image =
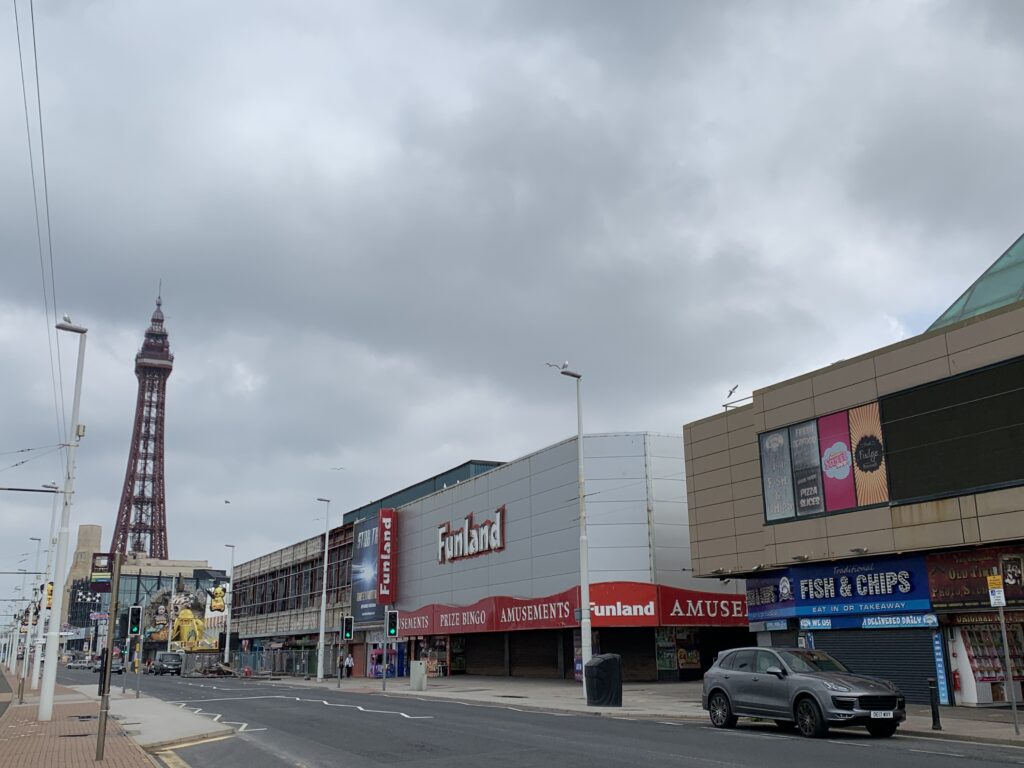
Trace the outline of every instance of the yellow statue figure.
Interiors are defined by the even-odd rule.
[[[181,643],[185,651],[195,651],[200,645],[204,632],[204,622],[196,616],[190,608],[184,607],[179,612],[174,621],[172,639]]]
[[[206,590],[211,597],[210,610],[214,612],[224,612],[226,609],[225,594],[226,596],[226,588],[222,585],[217,585],[211,590]]]

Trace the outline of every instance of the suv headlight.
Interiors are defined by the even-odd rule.
[[[841,692],[849,692],[852,690],[848,687],[828,680],[823,680],[821,681],[825,688],[832,691]]]

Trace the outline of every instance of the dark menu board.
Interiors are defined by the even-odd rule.
[[[789,427],[789,436],[796,507],[796,515],[801,516],[821,514],[825,511],[822,479],[819,461],[819,446],[817,424],[814,419]]]
[[[793,518],[795,514],[793,488],[792,469],[789,445],[789,429],[784,428],[759,435],[763,491],[766,521],[777,521]]]

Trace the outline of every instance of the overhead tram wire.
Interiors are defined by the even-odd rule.
[[[34,11],[34,0],[30,0],[30,15],[32,36],[33,60],[37,101],[37,108],[45,214],[47,234],[47,243],[50,266],[50,296],[52,304],[54,323],[58,315],[56,297],[55,274],[50,207],[48,189],[48,176],[45,145],[45,136],[43,116],[41,106],[41,93],[37,47],[37,41]],[[65,438],[63,442],[67,445],[70,441],[65,404],[60,348],[59,341],[56,346],[57,356],[57,375],[59,383],[61,422]],[[56,336],[58,331],[47,329]]]
[[[40,124],[40,140],[42,152],[42,168],[50,263],[50,295],[52,299],[53,323],[51,319],[47,290],[46,267],[43,252],[37,181],[31,132],[23,49],[21,38],[17,0],[13,1],[25,121],[37,239],[37,247],[43,291],[44,310],[50,365],[50,369],[58,442],[65,445],[68,441],[59,342],[56,346],[56,365],[54,358],[54,336],[56,332],[52,327],[57,318],[52,241],[49,236],[51,232],[45,157],[45,145],[43,141],[42,120],[34,14],[34,0],[30,2],[31,25],[33,42],[33,56],[36,84],[37,108]]]

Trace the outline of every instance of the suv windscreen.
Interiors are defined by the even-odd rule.
[[[790,668],[797,673],[820,672],[850,672],[843,664],[828,654],[821,651],[806,650],[798,651],[780,651],[780,654]]]
[[[158,655],[158,660],[163,663],[180,663],[180,658],[177,654],[171,653],[162,653]]]

